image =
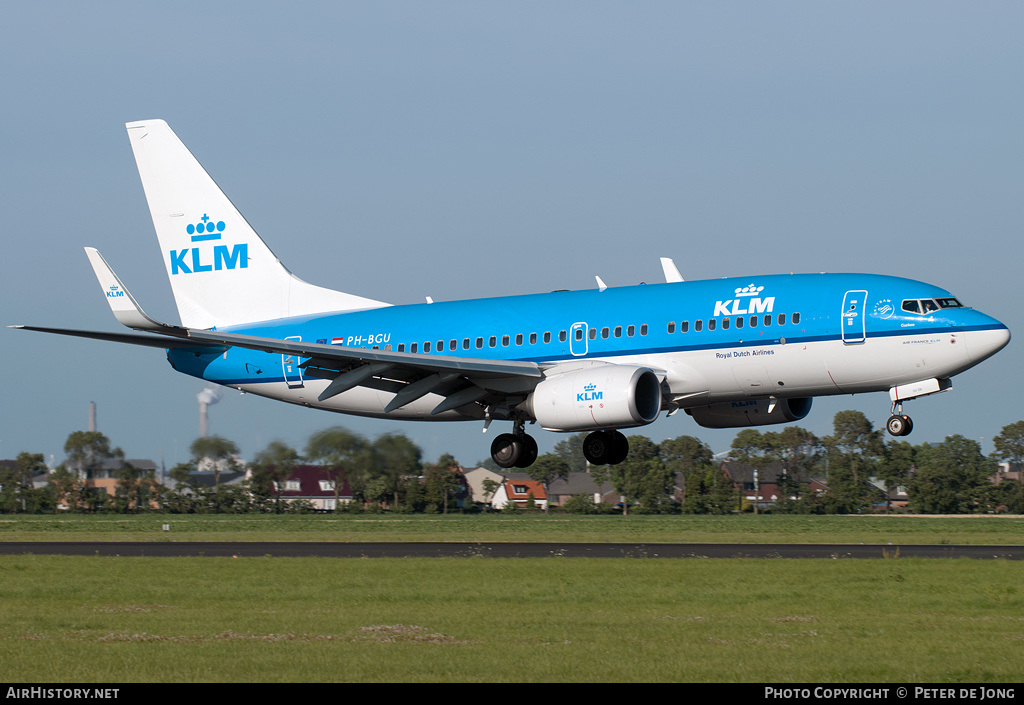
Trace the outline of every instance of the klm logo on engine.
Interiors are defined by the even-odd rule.
[[[713,317],[765,313],[772,313],[775,297],[762,298],[761,293],[765,287],[752,284],[745,287],[735,289],[735,299],[716,301]]]
[[[186,231],[191,237],[194,247],[170,251],[171,275],[200,273],[210,271],[245,269],[248,265],[247,243],[239,243],[231,247],[219,244],[211,246],[202,243],[220,240],[226,228],[224,221],[212,222],[205,213],[198,223],[187,225]]]
[[[579,402],[603,400],[603,392],[599,391],[596,391],[596,385],[592,383],[585,385],[583,393],[577,393],[577,401]]]

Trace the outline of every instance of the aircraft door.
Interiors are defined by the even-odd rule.
[[[842,339],[845,344],[855,344],[864,343],[866,339],[866,321],[865,308],[867,296],[867,291],[862,290],[846,291],[841,314]]]
[[[299,358],[294,355],[290,355],[282,354],[282,369],[285,382],[289,388],[300,388],[304,386],[303,382],[302,371],[299,365]],[[301,341],[301,336],[288,336],[285,340],[297,341]]]
[[[570,351],[573,356],[583,356],[587,354],[588,350],[588,325],[584,322],[578,322],[573,324],[569,331],[570,339]]]

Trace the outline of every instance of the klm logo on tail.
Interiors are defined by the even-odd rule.
[[[200,273],[210,271],[232,270],[237,268],[244,269],[248,267],[247,243],[239,243],[230,248],[226,245],[214,245],[211,250],[209,246],[204,247],[198,246],[170,251],[171,275]],[[224,221],[213,222],[205,213],[198,223],[188,225],[185,231],[190,235],[192,244],[220,240],[226,228]]]

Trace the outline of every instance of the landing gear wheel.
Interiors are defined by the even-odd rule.
[[[909,435],[913,428],[913,422],[907,415],[897,415],[893,414],[888,420],[886,426],[890,435],[895,436],[904,436]]]
[[[500,468],[526,468],[534,463],[538,455],[538,447],[535,439],[526,434],[518,435],[506,433],[495,438],[491,446],[491,458]]]
[[[594,431],[585,438],[583,445],[583,452],[587,460],[594,465],[617,464],[622,462],[628,454],[628,441],[624,435],[617,431],[602,431]]]
[[[518,439],[521,444],[521,451],[520,456],[514,465],[518,468],[526,468],[532,465],[536,460],[538,456],[538,446],[535,440],[532,436],[525,434]]]
[[[523,448],[522,443],[517,439],[515,435],[506,433],[507,434],[501,434],[495,438],[491,445],[491,456],[493,461],[501,468],[509,468],[515,466],[517,462],[522,454]]]
[[[627,458],[629,450],[629,445],[628,440],[624,434],[616,430],[611,432],[614,444],[612,453],[608,462],[613,465],[621,463]]]

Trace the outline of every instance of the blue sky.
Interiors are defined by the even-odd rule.
[[[673,257],[686,279],[807,271],[861,271],[906,276],[938,284],[1019,332],[1024,132],[1024,7],[1016,3],[622,2],[313,2],[291,6],[267,2],[41,2],[9,5],[0,32],[0,200],[4,214],[0,322],[117,330],[81,247],[97,246],[151,316],[178,321],[123,123],[154,117],[165,118],[287,266],[306,281],[393,303],[589,288],[598,274],[610,287],[660,279],[659,256]],[[198,432],[197,396],[204,384],[172,372],[160,351],[1,329],[0,458],[26,450],[61,459],[67,434],[86,428],[90,400],[98,404],[99,428],[130,456],[179,463]],[[491,436],[477,424],[392,423],[316,412],[227,391],[210,412],[210,431],[234,439],[248,458],[276,438],[301,447],[312,432],[338,423],[368,436],[403,431],[423,447],[426,460],[450,451],[466,465],[486,457]],[[916,444],[959,432],[990,449],[1000,428],[1023,417],[1019,343],[1015,341],[995,358],[955,379],[952,392],[908,403]],[[818,399],[803,426],[826,436],[836,410],[861,409],[880,427],[888,415],[888,397],[879,394]],[[635,431],[659,439],[690,433],[724,452],[735,432],[703,430],[682,414]],[[542,453],[562,436],[538,431]]]

